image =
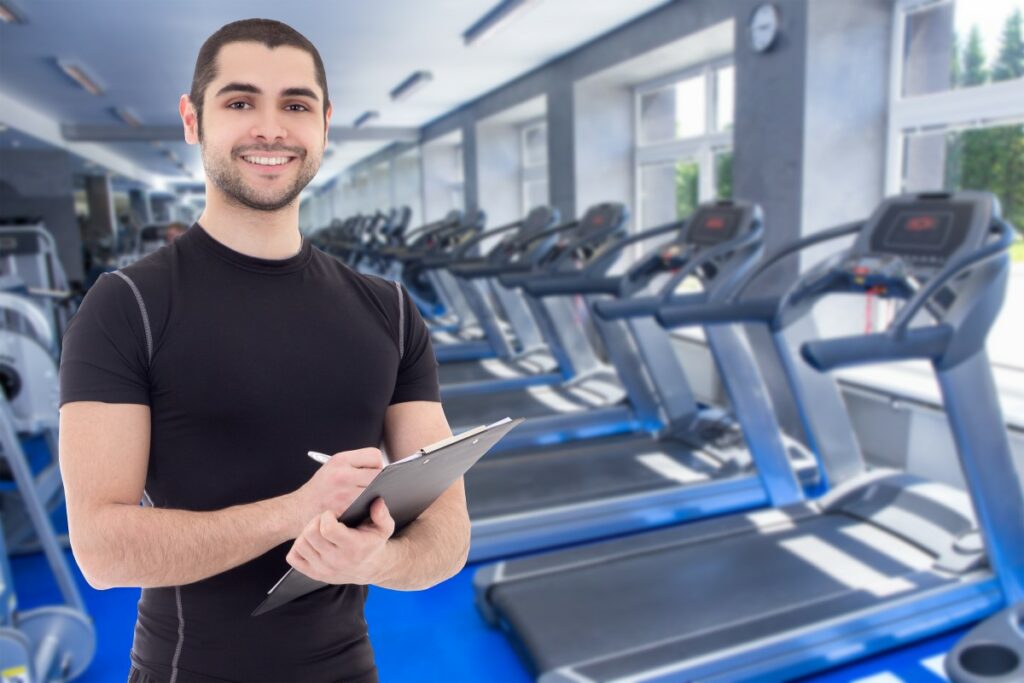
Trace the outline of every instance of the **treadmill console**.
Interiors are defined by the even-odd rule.
[[[684,240],[698,246],[713,246],[733,239],[752,216],[750,207],[745,205],[720,203],[711,205],[702,205],[690,219]]]
[[[990,198],[979,193],[964,192],[952,194],[941,193],[899,196],[885,201],[872,216],[851,252],[851,261],[856,259],[862,271],[874,271],[878,268],[895,267],[891,264],[901,261],[916,275],[927,277],[940,269],[959,252],[973,250],[984,244],[992,219]]]

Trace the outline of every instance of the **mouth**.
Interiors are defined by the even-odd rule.
[[[275,171],[280,170],[288,166],[295,161],[296,157],[283,155],[247,154],[240,157],[248,166],[263,170],[271,170]]]

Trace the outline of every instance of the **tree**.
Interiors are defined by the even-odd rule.
[[[992,69],[992,80],[997,81],[1009,80],[1024,76],[1024,36],[1022,36],[1022,14],[1020,9],[1016,9],[1007,19],[1001,38],[1001,47]]]
[[[677,162],[675,171],[676,201],[677,217],[681,218],[690,216],[696,208],[698,201],[698,182],[699,172],[697,164],[691,161],[685,160]]]
[[[980,32],[976,24],[971,29],[964,49],[963,66],[961,74],[963,86],[972,86],[984,84],[988,79],[988,73],[986,67],[986,58]]]

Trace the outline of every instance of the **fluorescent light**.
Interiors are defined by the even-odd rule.
[[[0,0],[0,21],[9,24],[17,24],[24,23],[21,13],[17,11],[7,2]]]
[[[355,128],[359,128],[371,121],[376,119],[380,116],[379,112],[371,110],[365,112],[355,119],[352,125]]]
[[[390,91],[390,98],[395,101],[407,98],[427,84],[432,81],[433,77],[430,72],[421,70],[415,72]]]
[[[58,59],[57,64],[64,72],[68,76],[79,84],[83,88],[92,94],[97,96],[102,94],[103,90],[96,82],[80,65],[63,60]]]
[[[135,114],[131,110],[124,108],[115,108],[113,110],[114,115],[119,118],[128,125],[135,128],[139,128],[142,126],[141,122]]]
[[[480,43],[496,33],[513,19],[518,16],[526,9],[535,4],[540,0],[503,0],[462,34],[464,42],[467,46]]]

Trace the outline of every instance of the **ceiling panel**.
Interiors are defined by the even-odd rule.
[[[207,36],[226,22],[255,15],[286,21],[314,41],[324,58],[337,125],[349,125],[361,112],[374,108],[382,113],[374,125],[418,127],[655,8],[666,0],[539,0],[485,43],[466,47],[460,34],[496,4],[496,0],[310,0],[285,4],[277,0],[180,0],[176,2],[111,0],[36,0],[22,5],[29,21],[22,25],[0,25],[0,91],[62,123],[119,125],[112,111],[116,106],[131,109],[146,126],[176,124],[178,97],[189,89],[196,53]],[[122,143],[110,146],[151,172],[167,175],[177,170],[147,143]],[[341,143],[318,178],[323,181],[357,159],[380,148],[382,143]],[[435,80],[405,102],[392,103],[388,91],[415,70],[431,70]],[[56,66],[57,57],[81,64],[106,90],[100,97],[86,93]],[[198,155],[185,150],[178,154],[199,169]]]

